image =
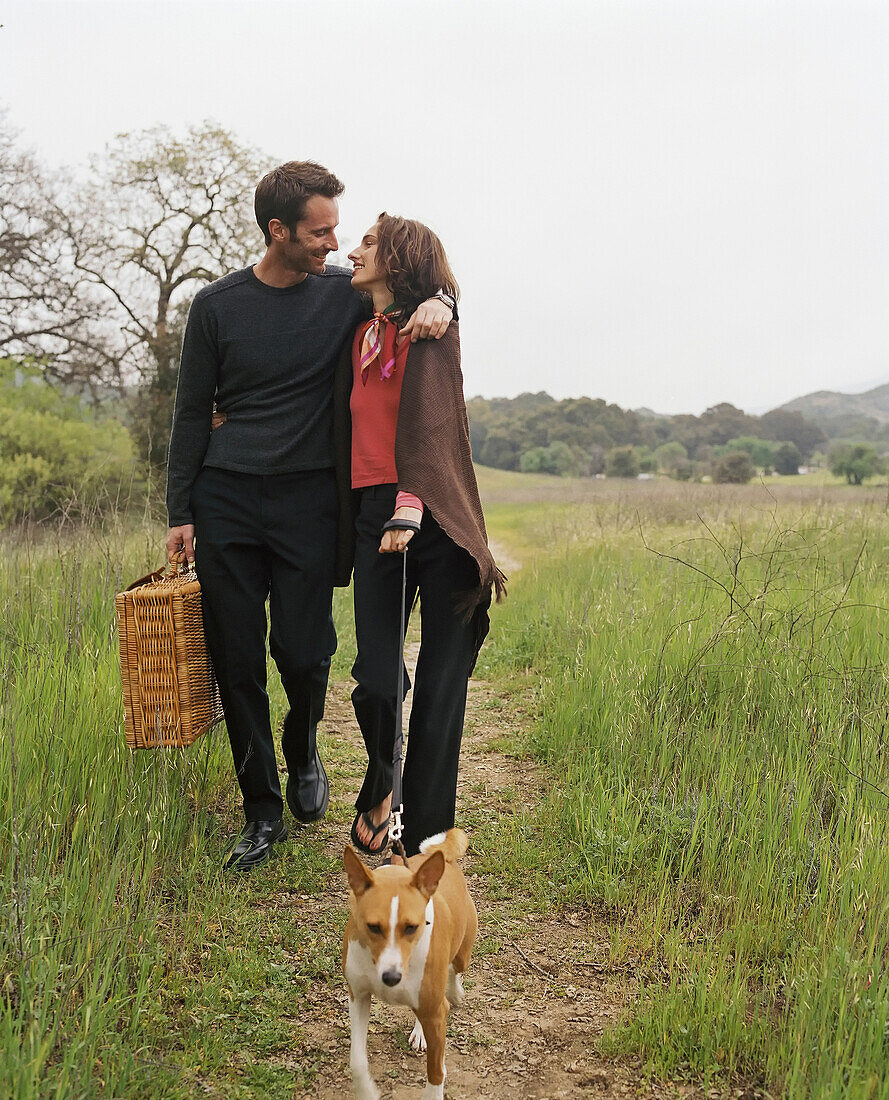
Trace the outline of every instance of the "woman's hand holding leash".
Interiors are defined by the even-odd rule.
[[[380,544],[379,553],[403,553],[414,534],[419,532],[422,513],[419,509],[404,506],[396,509],[391,519],[384,525],[384,529]]]

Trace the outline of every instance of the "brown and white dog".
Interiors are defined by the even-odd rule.
[[[469,840],[461,829],[453,829],[424,841],[420,854],[371,872],[349,846],[344,851],[344,863],[350,886],[350,918],[344,935],[343,968],[350,995],[351,1052],[350,1063],[354,1094],[362,1100],[377,1100],[379,1093],[368,1071],[367,1036],[371,997],[410,1007],[417,1018],[409,1041],[413,1049],[427,1052],[427,1080],[423,1100],[444,1100],[444,1052],[448,1006],[462,1003],[464,995],[461,976],[467,969],[478,926],[476,909],[456,860],[466,852]]]

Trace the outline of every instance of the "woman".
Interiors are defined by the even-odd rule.
[[[468,680],[487,629],[492,587],[499,599],[506,588],[488,547],[470,450],[460,366],[458,325],[454,322],[440,340],[415,343],[398,339],[398,330],[418,303],[442,290],[456,298],[457,286],[439,238],[423,224],[383,213],[349,256],[354,266],[352,285],[372,298],[374,317],[357,328],[350,351],[341,358],[337,383],[337,436],[341,467],[347,465],[355,513],[354,596],[358,654],[352,673],[358,684],[351,697],[368,753],[368,769],[358,798],[351,836],[357,848],[372,854],[384,848],[391,806],[403,552],[410,543],[407,565],[407,609],[420,593],[421,635],[403,780],[404,828],[402,839],[408,855],[416,853],[423,839],[453,826],[458,765]],[[388,520],[418,522],[420,530],[382,529]]]

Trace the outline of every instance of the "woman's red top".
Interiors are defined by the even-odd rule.
[[[365,335],[376,319],[372,319],[356,328],[352,349],[353,382],[350,401],[352,429],[352,450],[351,459],[352,487],[356,489],[375,485],[397,483],[398,479],[395,463],[395,437],[405,363],[411,345],[409,340],[396,341],[398,328],[394,321],[383,324],[382,354],[361,371],[361,351]],[[423,508],[422,500],[412,494],[401,491],[396,496],[396,507]],[[394,351],[395,366],[389,377],[383,377],[379,361],[390,362]]]

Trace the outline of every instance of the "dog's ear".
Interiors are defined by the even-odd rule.
[[[345,846],[343,860],[350,886],[356,897],[360,897],[373,883],[373,875],[360,859],[351,846]]]
[[[441,850],[435,850],[417,869],[412,880],[412,885],[416,888],[428,899],[434,894],[445,868],[445,859]]]

